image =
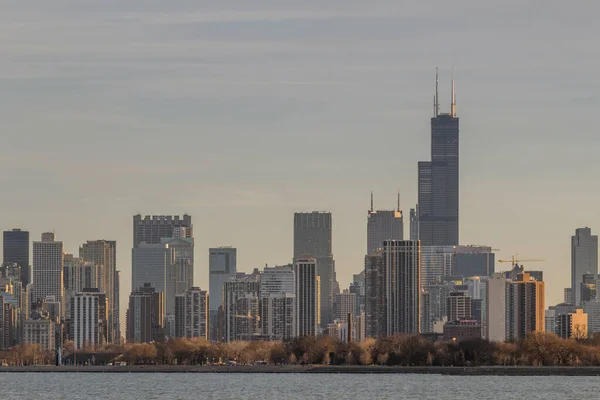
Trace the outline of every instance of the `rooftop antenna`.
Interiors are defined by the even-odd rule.
[[[400,211],[400,193],[398,190],[397,197],[397,211]]]
[[[452,99],[451,106],[451,116],[454,118],[456,118],[456,109],[455,94],[455,90],[454,71],[454,66],[452,69],[452,82],[451,95]]]
[[[370,211],[372,212],[374,210],[374,206],[373,203],[374,205],[373,195],[373,191],[371,191],[371,207]]]
[[[434,101],[434,117],[438,117],[439,111],[439,99],[438,92],[439,80],[439,76],[438,67],[436,67],[436,85]]]

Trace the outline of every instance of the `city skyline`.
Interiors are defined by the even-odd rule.
[[[53,7],[38,1],[37,11],[13,2],[3,9],[1,30],[15,41],[0,52],[14,63],[0,65],[0,87],[8,105],[2,112],[8,139],[0,154],[11,176],[4,178],[13,190],[0,213],[0,225],[4,230],[20,227],[35,238],[52,229],[70,254],[87,240],[104,238],[118,241],[117,269],[121,271],[121,310],[125,308],[130,282],[131,216],[137,213],[192,214],[196,222],[195,286],[208,287],[208,248],[229,245],[239,248],[238,271],[250,272],[256,266],[291,263],[292,243],[291,214],[298,211],[329,210],[334,215],[333,240],[337,278],[343,288],[362,267],[364,258],[364,208],[371,189],[381,198],[393,198],[399,187],[405,205],[416,203],[416,161],[427,159],[433,68],[439,64],[442,82],[449,82],[451,65],[456,65],[457,94],[461,118],[461,244],[488,244],[498,248],[498,260],[516,254],[548,260],[539,266],[545,273],[548,305],[559,303],[570,272],[570,249],[566,244],[576,228],[588,226],[598,232],[600,217],[593,213],[599,193],[592,187],[600,162],[595,155],[599,141],[590,131],[598,104],[597,92],[589,81],[593,45],[570,48],[569,41],[597,37],[596,24],[572,23],[572,18],[589,18],[596,13],[547,5],[481,5],[461,16],[459,12],[466,1],[432,7],[413,5],[416,24],[399,24],[405,14],[389,1],[378,10],[367,10],[357,2],[348,2],[346,11],[282,2],[276,11],[261,7],[233,12],[170,9],[167,4],[141,11],[148,4],[135,0],[125,9],[116,4],[106,4],[108,16],[127,15],[135,21],[121,22],[116,18],[99,19],[79,6]],[[159,166],[151,155],[161,151],[166,133],[190,143]],[[194,40],[195,32],[206,33],[211,23],[225,28],[221,36],[209,36],[217,45]],[[363,151],[365,139],[389,144],[375,161]],[[291,61],[279,60],[270,68],[263,68],[273,47],[289,55]],[[521,6],[525,17],[511,21],[512,32],[498,31]],[[348,37],[341,38],[324,28],[333,20]],[[99,193],[94,178],[111,182],[111,190]],[[164,39],[154,35],[150,27],[166,28],[174,28]],[[89,42],[104,66],[90,65]],[[352,33],[357,19],[375,30]],[[269,28],[289,39],[284,44],[271,39]],[[88,33],[70,21],[93,22]],[[65,59],[62,66],[47,61],[54,53]],[[220,118],[222,109],[235,109],[234,118]],[[247,62],[239,71],[228,55]],[[249,33],[247,40],[233,40],[237,31]],[[427,32],[446,36],[444,42],[423,34]],[[147,38],[130,31],[130,22],[139,28]],[[389,48],[404,49],[400,56],[388,55]],[[230,145],[229,150],[206,153],[202,148],[216,149]],[[480,33],[463,37],[462,26]],[[186,43],[185,52],[165,49]],[[298,33],[280,24],[292,20]],[[151,93],[132,94],[145,87],[156,89]],[[216,78],[213,62],[225,69]],[[42,35],[26,22],[39,22]],[[364,36],[364,44],[355,46],[356,35]],[[157,64],[143,67],[148,58],[155,58]],[[463,48],[478,48],[474,54],[465,54]],[[290,151],[289,142],[304,142]],[[190,57],[200,68],[189,68]],[[545,152],[539,151],[542,132]],[[115,92],[126,97],[115,102]],[[347,54],[350,43],[356,55]],[[555,29],[559,16],[562,29]],[[193,32],[184,29],[187,20]],[[163,79],[163,69],[172,73]]]

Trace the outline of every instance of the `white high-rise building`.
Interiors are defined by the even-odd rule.
[[[224,335],[224,340],[228,342],[242,340],[254,340],[260,333],[260,301],[259,293],[260,287],[258,270],[252,275],[240,274],[235,278],[230,279],[224,283],[223,287]]]
[[[598,235],[591,235],[591,228],[577,228],[575,234],[571,239],[571,294],[574,306],[581,306],[581,285],[584,273],[598,275]]]
[[[296,330],[295,324],[296,308],[295,281],[295,274],[292,264],[287,266],[265,267],[261,275],[260,282],[260,290],[261,330],[264,337],[270,340],[277,340],[281,341],[294,337]]]
[[[107,328],[108,322],[107,318],[108,310],[108,302],[105,294],[98,291],[98,289],[88,289],[75,295],[72,302],[70,323],[71,325],[71,337],[77,350],[87,346],[95,346],[105,344],[107,339]]]
[[[506,306],[506,279],[500,274],[496,274],[485,281],[485,315],[483,323],[483,337],[491,341],[504,341],[506,337],[506,324],[505,320]]]
[[[172,297],[182,294],[193,286],[194,272],[194,238],[184,236],[186,228],[175,228],[173,233],[181,236],[179,237],[161,239],[161,244],[167,244],[174,253],[174,263],[167,278],[167,291],[164,295]]]
[[[319,312],[318,291],[317,261],[314,258],[298,259],[295,265],[295,282],[296,304],[296,336],[316,336],[317,332],[318,316]]]
[[[63,251],[63,243],[60,241],[56,241],[54,233],[43,233],[41,237],[41,241],[33,241],[33,283],[31,299],[33,304],[40,303],[48,296],[54,296],[56,300],[61,303],[61,310],[64,310]]]

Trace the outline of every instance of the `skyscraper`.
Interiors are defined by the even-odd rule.
[[[529,332],[544,331],[545,327],[545,320],[544,316],[545,304],[544,282],[539,282],[532,279],[528,273],[520,273],[516,280],[506,282],[506,315],[505,320],[506,336],[506,340],[513,341],[523,340]]]
[[[377,249],[382,247],[385,240],[403,240],[403,220],[402,213],[400,209],[399,198],[398,194],[398,204],[396,210],[375,210],[373,203],[373,194],[371,194],[371,207],[368,212],[367,227],[367,254],[370,254]]]
[[[258,270],[256,274],[241,274],[226,281],[223,286],[224,331],[224,341],[251,340],[257,337],[260,333],[259,294],[260,282]]]
[[[107,317],[108,321],[107,332],[107,339],[108,343],[112,343],[120,339],[116,335],[117,331],[116,304],[115,285],[116,263],[116,241],[98,240],[94,240],[85,242],[80,248],[79,257],[81,261],[89,263],[99,268],[101,280],[99,286],[87,286],[90,287],[96,287],[103,293],[105,293],[108,301],[108,312]]]
[[[598,274],[598,235],[591,235],[591,228],[577,228],[575,234],[571,239],[571,294],[574,306],[581,306],[581,286],[584,274]]]
[[[64,297],[63,264],[63,243],[60,241],[55,241],[55,237],[54,233],[43,233],[41,236],[41,241],[33,241],[33,283],[31,299],[32,304],[39,304],[48,296],[54,296],[57,301],[61,303],[61,309],[64,313],[64,305],[63,301]]]
[[[385,283],[386,325],[388,336],[398,333],[414,334],[419,332],[420,322],[420,246],[418,241],[398,241],[390,240],[383,243],[383,265],[385,272]]]
[[[197,338],[209,339],[209,297],[207,292],[197,287],[193,287],[188,289],[182,294],[176,296],[175,319],[176,333],[176,337]]]
[[[160,243],[167,244],[174,252],[175,262],[170,275],[168,278],[170,280],[169,284],[174,295],[180,295],[193,286],[194,271],[194,238],[174,237],[176,238],[163,238]]]
[[[456,107],[454,93],[454,78],[452,78],[451,109],[449,114],[439,114],[438,76],[436,71],[436,91],[434,99],[434,115],[431,119],[431,161],[418,163],[418,207],[419,237],[422,246],[441,245],[457,245],[459,241],[459,120],[456,114]]]
[[[86,289],[74,296],[71,311],[71,338],[74,342],[75,349],[80,349],[86,346],[93,346],[105,344],[107,337],[107,322],[108,304],[105,293],[100,293],[98,289]]]
[[[165,314],[173,315],[175,298],[173,293],[168,290],[170,287],[168,279],[173,267],[175,257],[174,252],[167,244],[150,244],[142,243],[132,249],[132,291],[144,286],[145,283],[149,283],[157,292],[163,292],[165,305],[164,308]]]
[[[143,287],[139,288],[131,293],[129,297],[129,307],[127,312],[126,325],[126,335],[127,343],[135,343],[160,342],[164,340],[164,301],[162,292],[156,292],[150,284],[146,283]]]
[[[333,298],[336,285],[335,278],[335,269],[332,251],[332,215],[328,212],[294,213],[294,262],[302,258],[315,258],[317,269],[317,274],[320,278],[320,295],[321,307],[320,312],[321,316],[319,322],[322,327],[326,327],[328,323],[332,321],[333,305]]]
[[[183,217],[177,216],[168,216],[164,215],[150,216],[147,215],[143,217],[139,214],[133,216],[133,248],[137,247],[140,243],[153,244],[160,244],[162,238],[173,238],[176,228],[184,228],[178,236],[188,238],[193,237],[193,227],[190,215],[185,214]]]
[[[316,336],[317,331],[319,308],[319,279],[317,275],[317,261],[313,258],[299,258],[296,262],[294,267],[295,277],[296,307],[296,336]]]
[[[223,338],[218,338],[217,332],[219,327],[223,325],[222,317],[219,313],[219,309],[223,303],[223,285],[228,279],[235,278],[237,271],[237,249],[229,246],[228,247],[209,248],[209,289],[210,301],[209,305],[210,317],[210,335],[211,340],[222,340]]]
[[[31,282],[30,275],[29,252],[29,232],[18,229],[14,229],[11,231],[3,231],[3,263],[13,263],[21,267],[21,281],[24,288]]]
[[[296,302],[295,289],[295,275],[293,265],[286,266],[265,267],[261,275],[260,286],[261,328],[263,336],[269,340],[286,340],[294,337],[295,333]]]
[[[365,326],[366,336],[374,338],[382,337],[387,335],[387,316],[386,277],[383,259],[383,250],[379,249],[365,257]]]

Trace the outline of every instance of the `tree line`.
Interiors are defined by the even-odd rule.
[[[316,337],[308,336],[296,338],[285,342],[253,341],[240,341],[224,343],[214,343],[201,338],[173,338],[163,343],[151,343],[112,345],[100,347],[88,347],[77,351],[77,353],[118,353],[116,360],[129,364],[186,365],[210,365],[224,363],[254,364],[258,362],[276,365],[297,364],[346,365],[432,366],[600,366],[600,337],[595,340],[562,339],[552,333],[534,332],[519,342],[492,342],[480,339],[455,342],[431,341],[421,335],[397,335],[375,339],[367,339],[361,342],[342,343],[328,336]],[[32,365],[53,364],[55,359],[54,352],[46,352],[38,345],[25,344],[0,352],[0,359],[3,365]],[[72,342],[66,342],[63,348],[63,357],[74,353]]]

